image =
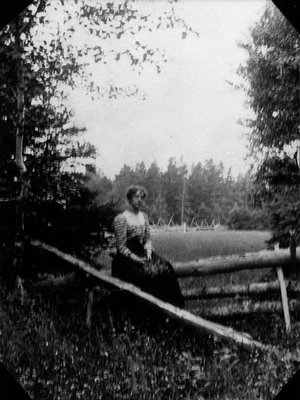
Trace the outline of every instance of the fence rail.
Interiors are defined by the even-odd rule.
[[[174,268],[176,275],[181,278],[185,277],[210,275],[249,269],[276,268],[278,283],[274,282],[268,283],[254,283],[246,287],[239,285],[239,287],[213,288],[202,290],[186,291],[182,293],[188,299],[193,299],[200,295],[207,298],[216,295],[222,296],[235,295],[235,293],[245,294],[256,293],[265,293],[270,290],[280,290],[283,309],[287,332],[291,328],[287,292],[287,287],[297,293],[300,291],[299,283],[293,282],[285,281],[283,275],[282,267],[295,267],[299,268],[300,262],[300,246],[296,250],[294,257],[291,257],[291,249],[264,250],[256,253],[247,253],[243,255],[238,255],[200,259],[188,262],[175,263]],[[217,337],[236,342],[246,348],[254,348],[269,349],[267,346],[252,339],[250,335],[238,332],[232,329],[197,316],[192,313],[160,300],[148,293],[144,292],[139,288],[129,283],[113,277],[109,273],[97,270],[89,264],[42,242],[31,240],[32,246],[53,254],[68,263],[84,271],[88,274],[98,279],[99,284],[107,284],[130,293],[138,298],[146,301],[171,316],[185,323],[196,327],[202,331],[208,333],[213,334]],[[93,293],[90,293],[87,311],[87,321],[90,321],[91,303],[93,300]],[[58,281],[54,283],[58,285],[64,284],[64,282]],[[72,281],[74,276],[67,278]],[[299,307],[299,302],[295,305]]]
[[[194,327],[207,334],[214,335],[216,338],[237,343],[246,349],[253,349],[257,348],[262,350],[273,351],[274,349],[253,339],[249,334],[236,331],[233,329],[197,316],[190,312],[172,305],[157,298],[150,294],[143,291],[134,285],[111,276],[104,272],[96,269],[86,262],[82,261],[71,255],[63,252],[51,246],[36,240],[32,240],[31,245],[36,248],[41,249],[56,256],[77,268],[98,279],[99,283],[106,284],[127,292],[146,302],[151,304],[171,317],[179,320],[183,323]],[[91,306],[90,301],[87,306],[87,319],[90,318]],[[92,292],[89,296],[91,302],[93,298]],[[89,290],[95,290],[93,288]]]
[[[296,250],[296,255],[295,260],[291,259],[290,249],[268,250],[264,250],[254,253],[247,253],[240,255],[222,256],[199,259],[187,262],[176,262],[174,265],[175,272],[178,277],[190,277],[203,276],[237,271],[251,269],[259,269],[279,267],[299,267],[300,263],[300,246]]]

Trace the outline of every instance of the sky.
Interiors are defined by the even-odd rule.
[[[246,128],[238,124],[238,120],[250,116],[251,112],[245,105],[246,98],[244,92],[233,88],[227,81],[237,83],[240,79],[236,73],[237,68],[245,59],[246,53],[236,45],[238,40],[246,40],[250,26],[259,18],[266,0],[179,0],[176,10],[179,15],[198,32],[199,36],[191,34],[182,40],[182,30],[162,31],[146,34],[143,39],[153,45],[165,50],[168,62],[163,65],[162,71],[159,75],[154,68],[146,68],[140,75],[133,72],[129,66],[121,62],[105,66],[90,65],[95,81],[100,83],[108,79],[123,85],[137,84],[145,94],[145,99],[138,97],[93,100],[78,88],[70,94],[70,104],[74,111],[76,121],[87,128],[85,138],[96,146],[98,153],[96,165],[106,176],[113,179],[125,163],[134,169],[137,163],[144,162],[147,168],[155,160],[161,169],[165,170],[171,156],[189,166],[212,158],[215,163],[223,162],[226,169],[231,169],[234,176],[247,171],[251,162],[246,160],[247,150]],[[152,2],[145,0],[140,5],[152,8],[154,3],[158,13],[161,2]]]

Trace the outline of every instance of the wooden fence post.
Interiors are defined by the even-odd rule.
[[[296,276],[297,281],[300,281],[300,270],[296,263],[296,242],[295,231],[293,230],[294,231],[290,231],[290,249],[291,263],[291,267],[290,269],[291,273],[295,273],[295,278]]]
[[[167,225],[167,228],[168,230],[171,225],[172,219],[173,221],[174,214],[173,214],[170,219]]]
[[[94,290],[95,289],[91,288],[88,290],[87,303],[87,307],[86,324],[89,329],[91,325],[92,313],[93,304],[94,296]]]
[[[276,269],[281,292],[282,304],[283,308],[284,316],[286,326],[286,330],[288,333],[291,329],[290,317],[289,310],[287,294],[286,287],[284,280],[282,268],[281,267],[277,267]]]

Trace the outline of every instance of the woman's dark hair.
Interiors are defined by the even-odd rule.
[[[139,191],[140,191],[143,199],[145,199],[147,193],[146,189],[142,186],[138,185],[132,185],[127,189],[126,194],[126,198],[128,202],[130,202],[133,196]]]

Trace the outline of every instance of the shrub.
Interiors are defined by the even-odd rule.
[[[227,226],[229,229],[244,230],[264,230],[269,228],[268,216],[265,211],[261,209],[259,210],[252,210],[247,207],[234,206],[234,207],[229,213],[227,221]]]

